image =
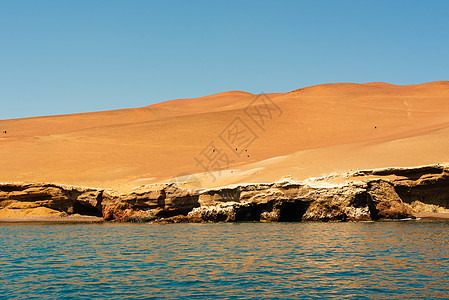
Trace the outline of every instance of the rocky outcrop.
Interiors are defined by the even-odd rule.
[[[0,184],[0,209],[31,209],[40,207],[44,207],[67,215],[76,214],[98,216],[102,216],[102,209],[103,191],[94,189],[86,188],[63,186],[48,184]]]
[[[371,219],[400,219],[410,217],[412,216],[412,211],[410,207],[405,204],[396,192],[393,185],[391,183],[381,180],[374,181],[367,182],[368,187],[367,191],[368,195],[368,202],[371,209]]]
[[[131,221],[149,221],[157,219],[170,217],[178,215],[186,215],[194,208],[199,206],[199,194],[198,190],[190,190],[180,188],[173,184],[168,184],[157,188],[151,187],[136,189],[126,194],[108,194],[104,197],[103,206],[103,215],[106,220]]]
[[[276,221],[282,222],[313,221],[362,221],[409,218],[421,212],[429,213],[433,211],[443,213],[449,208],[449,171],[441,166],[427,166],[419,168],[371,170],[300,182],[281,182],[266,184],[253,184],[237,185],[211,189],[184,189],[172,183],[140,187],[122,195],[106,190],[46,184],[0,184],[0,216],[2,211],[14,212],[14,210],[44,208],[62,215],[71,215],[75,214],[97,216],[101,216],[108,221],[118,221],[141,222],[149,221],[166,222],[201,222]]]
[[[412,211],[399,197],[395,192],[393,185],[386,181],[379,180],[361,183],[329,186],[324,187],[286,183],[238,186],[233,189],[226,188],[222,191],[221,189],[208,190],[201,193],[199,198],[202,205],[188,214],[194,220],[217,221],[285,221],[289,222],[302,221],[363,221],[385,219],[396,219],[412,217]]]

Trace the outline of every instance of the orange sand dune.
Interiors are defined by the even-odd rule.
[[[324,84],[295,90],[291,92],[260,95],[234,91],[199,98],[174,100],[140,108],[80,114],[8,120],[0,120],[0,130],[8,132],[0,135],[0,151],[1,163],[0,182],[47,182],[119,189],[124,189],[152,183],[169,181],[178,176],[196,174],[204,187],[235,183],[273,181],[286,177],[301,179],[357,169],[418,165],[449,162],[449,82],[442,81],[415,85],[400,86],[383,83],[354,84],[350,83]]]

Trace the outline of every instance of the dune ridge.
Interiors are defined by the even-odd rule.
[[[330,83],[301,88],[284,93],[271,93],[260,95],[239,91],[226,92],[198,98],[172,100],[140,108],[56,116],[6,120],[0,120],[1,137],[0,142],[1,171],[0,182],[47,182],[126,191],[142,185],[169,182],[193,176],[194,184],[212,188],[231,184],[273,182],[285,177],[297,180],[360,169],[369,169],[389,167],[409,167],[449,162],[449,94],[449,81],[438,81],[413,85],[395,85],[379,82],[363,83]],[[245,131],[245,136],[233,141],[230,134],[239,129]],[[203,162],[214,156],[214,161]],[[221,160],[217,161],[217,154],[221,155]]]

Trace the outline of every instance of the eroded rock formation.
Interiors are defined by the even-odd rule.
[[[67,215],[76,214],[98,216],[102,216],[102,209],[103,191],[89,188],[72,187],[68,187],[51,184],[0,184],[0,210],[30,210],[41,207],[46,208],[54,212],[58,212],[62,215]]]
[[[281,182],[266,184],[249,184],[210,189],[183,189],[174,184],[166,184],[143,186],[128,193],[120,194],[104,190],[47,184],[0,184],[0,212],[5,211],[11,212],[44,208],[53,213],[64,215],[78,214],[83,215],[101,216],[108,221],[202,222],[269,221],[362,221],[410,218],[420,212],[448,212],[449,206],[449,171],[441,166],[427,166],[416,168],[371,170],[300,182]]]

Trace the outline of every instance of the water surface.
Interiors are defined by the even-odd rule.
[[[119,299],[176,298],[231,299],[264,298],[268,299],[307,298],[387,299],[402,298],[449,298],[449,263],[448,236],[449,222],[409,222],[344,223],[278,223],[158,224],[0,224],[0,299],[63,299],[84,298]]]

